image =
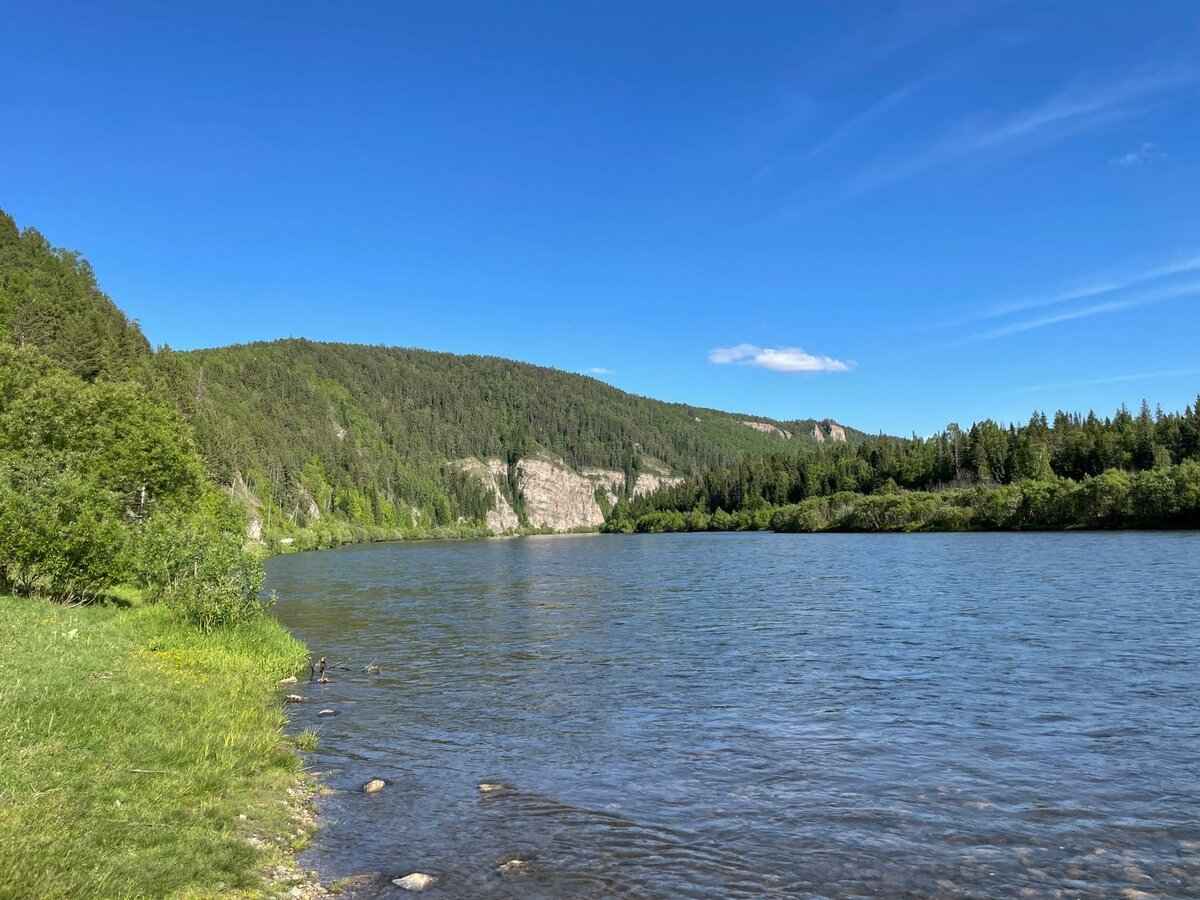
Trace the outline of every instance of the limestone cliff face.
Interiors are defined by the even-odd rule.
[[[557,531],[564,531],[579,527],[597,527],[604,523],[604,516],[595,496],[597,484],[590,479],[568,468],[562,461],[546,456],[539,456],[521,460],[518,464],[518,476],[524,500],[526,517],[530,525],[538,528],[547,526]]]
[[[758,421],[743,421],[742,424],[747,427],[766,433],[770,433],[775,434],[785,439],[790,439],[793,434],[770,423]]]
[[[817,423],[813,426],[810,436],[819,443],[823,443],[827,440],[837,443],[845,443],[847,439],[845,431],[843,427],[835,422],[827,419]]]
[[[548,527],[556,531],[598,527],[604,523],[604,513],[597,499],[598,491],[610,506],[615,505],[624,488],[625,476],[621,471],[599,468],[586,468],[575,471],[559,458],[545,453],[521,460],[517,466],[518,485],[524,500],[525,523],[535,528]],[[465,459],[456,462],[461,469],[474,475],[491,489],[496,508],[487,514],[486,523],[491,532],[498,534],[520,526],[517,515],[499,487],[508,474],[505,462],[497,458],[485,460]],[[633,487],[633,495],[642,495],[683,481],[661,467],[652,467],[649,471],[640,472]]]
[[[487,513],[485,522],[489,530],[497,535],[519,527],[520,523],[515,512],[499,488],[499,479],[507,477],[506,467],[501,459],[493,459],[483,462],[477,459],[463,459],[455,462],[459,467],[479,478],[485,486],[490,487],[496,507]]]
[[[662,487],[669,487],[683,482],[683,478],[669,475],[663,472],[640,472],[633,487],[633,496],[639,496],[652,493]]]
[[[602,491],[610,507],[616,504],[620,493],[624,487],[625,477],[623,473],[619,471],[599,468],[585,468],[580,470],[580,474],[591,482],[594,486]]]

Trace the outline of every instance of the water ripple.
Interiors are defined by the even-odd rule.
[[[323,830],[305,859],[328,879],[374,871],[358,896],[391,896],[390,878],[412,871],[433,872],[444,897],[877,897],[1200,896],[1200,534],[1120,534],[849,536],[695,535],[436,543],[362,547],[269,560],[269,586],[280,592],[279,616],[323,656],[354,661],[328,684],[305,689],[320,701],[290,709],[294,727],[319,727],[322,742],[312,761],[335,790],[322,809]],[[373,776],[388,780],[385,791],[367,796],[357,789]],[[373,659],[384,667],[377,677],[354,667]],[[479,782],[500,783],[505,789],[481,794]],[[324,706],[342,714],[317,720]]]

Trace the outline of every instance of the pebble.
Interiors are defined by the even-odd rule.
[[[380,791],[385,787],[386,783],[383,779],[374,779],[364,784],[362,791],[365,793],[374,793]]]
[[[412,873],[400,878],[393,879],[393,884],[403,889],[416,892],[425,890],[438,880],[435,876],[424,873]]]

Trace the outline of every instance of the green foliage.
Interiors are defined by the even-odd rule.
[[[113,493],[104,490],[95,479],[43,459],[32,459],[0,450],[0,592],[39,593],[61,602],[84,602],[95,599],[127,575],[128,536],[120,506]]]
[[[151,348],[135,322],[130,322],[99,288],[90,265],[75,252],[54,248],[32,227],[20,232],[12,218],[0,210],[0,341],[21,347],[38,347],[69,373],[88,381],[104,378],[128,379],[147,373]]]
[[[40,595],[65,603],[93,602],[120,584],[143,586],[147,597],[165,602],[180,616],[205,631],[249,620],[261,612],[262,563],[241,551],[242,514],[210,481],[192,440],[191,429],[151,376],[149,348],[136,325],[129,322],[96,287],[90,268],[75,254],[53,249],[35,232],[18,233],[12,220],[0,213],[0,591]]]
[[[886,531],[1092,527],[1196,527],[1195,470],[1200,464],[1200,400],[1180,414],[1151,413],[1146,402],[1135,419],[1123,408],[1111,419],[1057,413],[1053,425],[1036,413],[1027,426],[1003,428],[989,419],[964,431],[954,424],[931,439],[867,438],[854,445],[745,458],[735,466],[716,469],[634,501],[613,513],[607,531],[660,530],[666,512],[709,513],[710,530],[740,530],[769,527],[782,531]]]
[[[207,633],[223,627],[234,626],[260,617],[265,605],[260,599],[264,578],[264,569],[260,558],[244,551],[239,535],[218,528],[211,522],[163,514],[153,517],[141,527],[136,555],[138,576],[148,589],[150,599],[162,602],[178,616]]]

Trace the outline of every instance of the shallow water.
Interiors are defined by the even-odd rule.
[[[336,790],[322,805],[322,831],[302,861],[329,880],[371,872],[359,896],[408,896],[389,880],[416,870],[440,877],[429,897],[1085,896],[1200,896],[1200,533],[1069,534],[592,536],[365,546],[271,559],[267,568],[280,619],[332,663],[353,658],[327,685],[300,685],[312,702],[290,709],[293,729],[319,726],[321,746],[309,760]],[[363,795],[360,785],[376,776],[389,781],[382,793]],[[497,867],[517,857],[529,864],[502,875]],[[383,667],[379,676],[361,670],[373,658]],[[483,794],[479,782],[500,783],[504,789]]]

